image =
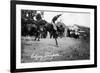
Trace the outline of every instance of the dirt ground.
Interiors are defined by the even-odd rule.
[[[71,60],[69,61],[76,60],[85,60],[90,59],[90,42],[86,40],[82,39],[77,39],[66,37],[62,38],[58,38],[58,45],[57,47],[54,39],[47,38],[45,39],[40,39],[40,41],[34,41],[34,37],[22,37],[21,40],[21,63],[25,63],[36,62],[44,62],[59,61],[66,61]]]

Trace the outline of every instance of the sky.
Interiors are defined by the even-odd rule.
[[[62,20],[62,22],[66,25],[71,25],[76,24],[88,27],[90,27],[90,14],[88,13],[82,13],[68,12],[46,12],[45,10],[44,15],[44,19],[49,22],[51,22],[52,18],[57,15],[60,14],[62,14],[62,16],[61,16],[56,20],[58,21]]]

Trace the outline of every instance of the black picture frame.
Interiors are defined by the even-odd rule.
[[[11,10],[10,8],[11,12],[10,16],[11,14],[11,20],[10,18],[11,22],[10,20],[11,24],[11,28],[10,33],[11,33],[10,37],[11,45],[10,43],[11,49],[11,55],[10,53],[11,58],[10,65],[11,63],[10,69],[11,67],[11,72],[22,72],[37,71],[41,71],[50,70],[54,70],[69,69],[73,69],[86,68],[97,67],[97,6],[91,5],[85,5],[73,4],[69,4],[55,3],[40,2],[26,1],[11,1]],[[16,48],[17,50],[16,45],[16,5],[19,5],[17,4],[22,5],[32,5],[45,6],[60,7],[65,7],[78,8],[93,9],[94,11],[94,25],[95,23],[94,28],[94,64],[82,65],[67,66],[62,66],[52,67],[48,67],[34,68],[28,68],[20,69],[16,69]]]

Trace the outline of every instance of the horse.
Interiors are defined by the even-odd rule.
[[[45,35],[45,38],[47,36],[47,32],[51,33],[50,34],[50,39],[53,35],[54,40],[55,38],[56,44],[57,46],[58,44],[57,39],[58,35],[57,32],[58,34],[57,30],[55,30],[52,23],[48,23],[47,21],[43,20],[42,19],[37,21],[37,20],[23,19],[22,17],[21,22],[21,27],[22,25],[21,29],[22,33],[21,31],[23,37],[24,36],[29,36],[34,35],[35,37],[34,41],[37,41],[35,40],[40,41],[40,37],[43,35]]]

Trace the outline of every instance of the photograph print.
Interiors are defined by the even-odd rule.
[[[21,63],[39,62],[47,62],[58,61],[62,61],[85,60],[89,60],[90,58],[90,13],[86,13],[68,12],[59,12],[47,11],[29,10],[21,10]]]
[[[58,67],[62,66],[67,68],[75,66],[81,67],[81,64],[83,67],[87,67],[89,65],[94,65],[96,57],[95,51],[96,53],[95,44],[95,30],[94,28],[96,24],[95,19],[95,10],[90,5],[90,8],[84,8],[72,7],[67,7],[67,3],[65,7],[55,6],[51,6],[55,4],[50,3],[52,4],[50,6],[42,5],[42,3],[36,4],[35,5],[34,1],[32,5],[26,5],[16,4],[16,27],[16,69],[21,69],[23,70],[32,68],[34,72],[35,68],[37,69],[37,70],[41,68],[46,68],[48,71],[49,67],[51,68],[56,67],[55,69]]]

